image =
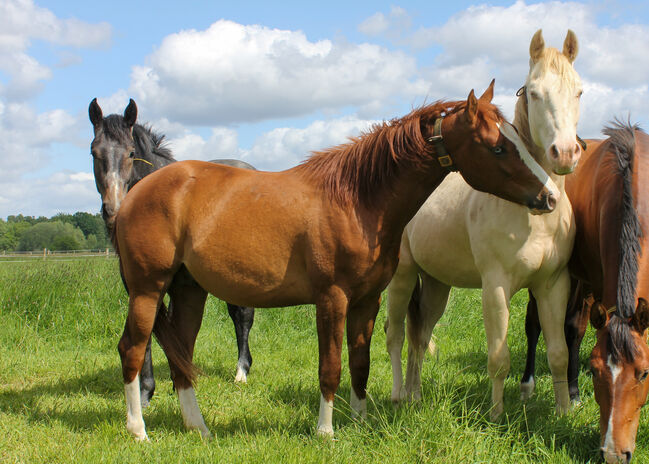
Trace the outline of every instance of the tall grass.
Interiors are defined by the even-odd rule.
[[[233,327],[223,303],[210,296],[194,359],[204,374],[197,379],[197,396],[207,424],[216,439],[203,442],[198,433],[185,431],[163,353],[154,345],[153,357],[157,383],[156,394],[144,415],[151,443],[136,443],[125,431],[125,408],[117,343],[123,329],[127,302],[114,258],[60,262],[0,263],[0,462],[79,462],[292,462],[561,463],[597,462],[598,432],[598,411],[592,395],[592,381],[584,374],[580,380],[584,405],[563,418],[555,416],[552,383],[542,344],[539,349],[537,393],[526,405],[518,402],[518,381],[524,365],[525,343],[523,331],[526,293],[516,295],[512,304],[509,342],[512,353],[512,373],[506,381],[504,418],[495,423],[488,420],[490,397],[479,291],[453,290],[448,309],[435,331],[439,352],[435,358],[428,356],[423,368],[423,402],[394,409],[390,401],[391,375],[383,330],[385,311],[381,310],[372,342],[368,421],[361,423],[352,421],[347,403],[350,391],[349,370],[344,366],[334,417],[335,441],[321,440],[313,434],[319,406],[317,342],[313,307],[257,310],[250,341],[254,361],[247,386],[234,384],[236,349]],[[649,422],[644,414],[638,437],[637,462],[649,462]],[[581,350],[584,363],[592,346],[593,335],[589,330]]]

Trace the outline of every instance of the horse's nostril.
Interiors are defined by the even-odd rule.
[[[623,453],[625,457],[625,462],[628,463],[631,461],[632,456],[632,452],[628,451],[627,451]]]
[[[554,210],[557,201],[555,196],[551,194],[547,196],[547,204],[550,210]]]
[[[551,155],[555,158],[558,158],[560,154],[556,144],[553,144],[551,147],[550,151]]]

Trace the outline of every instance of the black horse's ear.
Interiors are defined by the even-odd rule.
[[[592,326],[597,330],[599,330],[605,327],[608,321],[609,315],[606,309],[599,301],[595,301],[591,307],[590,316],[590,321]]]
[[[91,102],[89,106],[89,118],[94,128],[96,128],[102,124],[103,120],[103,114],[101,109],[95,97]]]
[[[642,334],[649,326],[649,305],[647,301],[643,298],[638,298],[638,302],[636,310],[632,319],[632,325],[638,332]]]
[[[129,103],[124,112],[124,120],[128,127],[134,127],[137,117],[137,107],[133,99],[130,99]]]

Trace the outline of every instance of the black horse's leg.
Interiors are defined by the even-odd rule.
[[[140,400],[142,408],[147,407],[155,391],[155,382],[153,374],[153,369],[151,353],[151,339],[150,337],[146,349],[144,361],[140,374]]]
[[[585,299],[585,292],[582,284],[573,279],[571,287],[572,288],[569,306],[567,310],[564,330],[569,353],[568,376],[570,401],[574,404],[579,404],[580,402],[578,379],[580,367],[579,350],[587,327],[590,310],[590,306]]]
[[[527,354],[525,370],[520,384],[521,400],[524,401],[530,398],[534,391],[535,386],[534,377],[536,350],[541,329],[538,313],[538,309],[536,300],[530,291],[528,291],[529,297],[525,322],[525,330],[527,338]]]
[[[235,327],[239,355],[235,382],[246,382],[248,373],[252,362],[248,341],[249,333],[253,323],[254,317],[254,308],[250,307],[239,306],[227,303],[228,311]]]

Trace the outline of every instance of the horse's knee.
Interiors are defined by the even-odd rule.
[[[491,379],[496,378],[502,379],[508,375],[510,368],[510,355],[508,349],[503,349],[496,353],[489,353],[488,358],[488,373]]]
[[[550,369],[553,374],[557,374],[562,373],[567,375],[568,363],[568,350],[566,346],[562,344],[558,346],[548,347],[547,350],[548,361]]]

